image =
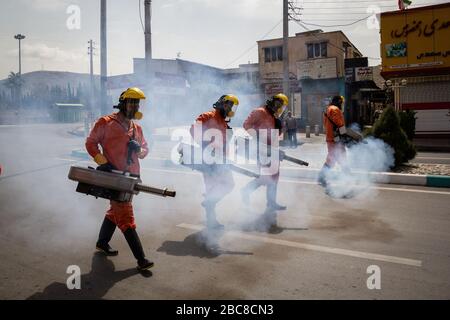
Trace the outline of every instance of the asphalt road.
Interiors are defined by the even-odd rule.
[[[107,201],[75,193],[76,183],[67,179],[68,168],[74,164],[86,166],[90,162],[77,162],[69,156],[72,149],[82,146],[82,139],[67,134],[67,125],[43,125],[39,126],[0,126],[0,162],[4,169],[0,182],[0,299],[288,299],[450,299],[450,189],[386,185],[370,186],[353,199],[334,199],[324,194],[323,190],[312,181],[280,180],[278,201],[287,205],[288,210],[277,215],[277,228],[265,229],[261,222],[264,209],[264,190],[259,190],[253,195],[251,210],[240,203],[239,190],[250,178],[235,175],[236,189],[222,201],[218,208],[218,219],[226,225],[225,233],[215,235],[220,249],[212,250],[205,247],[204,216],[200,205],[203,189],[201,176],[193,171],[143,166],[142,175],[145,184],[176,189],[177,197],[172,199],[140,194],[135,198],[134,205],[139,233],[147,255],[156,263],[149,273],[141,274],[136,271],[135,262],[121,233],[117,230],[110,244],[121,252],[117,257],[107,258],[94,253],[95,242],[104,213],[108,206]],[[66,285],[67,267],[77,265],[81,271],[81,290],[69,290]],[[381,289],[368,289],[369,266],[379,266]]]

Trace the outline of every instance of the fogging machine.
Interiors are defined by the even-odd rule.
[[[127,202],[131,201],[133,196],[143,192],[166,197],[175,197],[176,193],[177,192],[169,190],[166,188],[162,189],[144,185],[138,176],[134,176],[124,172],[115,170],[108,172],[97,170],[91,167],[86,168],[78,166],[71,166],[69,171],[68,178],[78,182],[76,191],[87,195],[91,195],[97,198],[102,198],[122,202]]]

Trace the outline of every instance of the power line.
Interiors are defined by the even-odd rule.
[[[254,48],[257,44],[254,44],[246,50],[240,55],[232,61],[224,66],[224,68],[225,68],[232,64],[238,60],[247,53]],[[263,39],[271,33],[283,20],[281,19],[282,20],[278,21],[276,25],[269,30],[266,34],[261,37],[261,39]]]
[[[310,31],[312,30],[302,24],[301,22],[297,20],[292,20],[295,22],[300,26],[306,30],[309,31]],[[344,52],[346,51],[342,48],[335,45],[330,42],[328,42],[328,44]],[[316,34],[312,33],[312,35],[318,39],[320,39]]]
[[[313,16],[335,16],[340,15],[338,16],[347,15],[358,15],[367,14],[370,12],[339,12],[335,13],[327,12],[328,13],[323,12],[321,13],[308,13],[307,15],[308,17]],[[304,14],[303,16],[305,16]]]
[[[331,18],[327,19],[321,19],[311,18],[314,20],[308,21],[308,23],[312,23],[316,21],[329,21],[327,22],[334,21],[349,21],[353,22],[355,21],[354,17],[352,20],[351,18],[347,19],[335,19]],[[302,20],[303,23],[306,23],[304,22],[308,20]],[[328,26],[324,26],[322,27],[326,27]]]
[[[331,10],[341,9],[345,10],[352,9],[364,9],[368,8],[367,4],[366,6],[360,6],[342,7],[302,7],[303,10],[311,9],[318,10],[333,9]],[[378,6],[376,7],[385,8],[390,8],[394,7],[396,8],[399,6],[395,5],[381,5],[383,6]]]
[[[141,0],[138,0],[139,4],[139,15],[140,21],[142,28],[142,29],[145,34],[145,30],[142,18],[141,7]]]
[[[344,27],[348,26],[353,25],[367,19],[373,15],[370,15],[352,22],[347,24],[343,24],[329,25],[323,25],[311,23],[309,23],[302,21],[303,24],[308,25],[319,27],[325,27],[323,28],[330,27]],[[300,21],[295,21],[298,22]]]
[[[327,4],[333,4],[352,3],[369,3],[376,4],[379,2],[392,2],[392,0],[381,0],[377,1],[367,0],[358,0],[354,1],[350,0],[346,1],[343,0],[341,1],[302,1],[302,3],[317,4],[322,4],[320,3]],[[426,3],[418,3],[421,4],[429,4],[425,2]]]

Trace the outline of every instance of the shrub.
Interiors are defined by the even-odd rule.
[[[416,112],[412,110],[406,110],[404,111],[399,112],[400,124],[401,127],[407,135],[408,139],[412,141],[413,138],[415,133],[416,117],[415,118]]]
[[[394,156],[395,158],[395,167],[415,157],[416,153],[416,149],[405,133],[400,124],[400,120],[399,116],[392,107],[388,107],[383,112],[381,116],[374,125],[372,132],[374,137],[381,139],[391,146],[395,152]]]

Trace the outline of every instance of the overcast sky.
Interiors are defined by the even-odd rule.
[[[222,68],[238,67],[238,63],[257,62],[256,40],[282,37],[282,0],[152,0],[152,12],[153,58],[175,59],[180,52],[181,58]],[[85,73],[89,72],[89,59],[87,53],[88,40],[93,38],[98,49],[100,42],[100,0],[0,0],[2,10],[0,12],[0,79],[5,78],[10,71],[18,72],[18,41],[12,37],[19,33],[26,35],[26,39],[22,41],[22,73],[44,69]],[[132,73],[132,57],[144,57],[144,36],[139,16],[139,1],[141,1],[143,18],[143,0],[108,0],[108,75]],[[378,1],[356,0],[325,0],[321,1],[305,0],[292,1],[303,7],[301,18],[304,22],[322,25],[337,25],[348,24],[372,14],[371,7],[376,6],[383,11],[396,10],[397,0]],[[349,26],[337,27],[321,27],[324,31],[342,30],[364,55],[370,57],[370,65],[379,64],[379,30],[372,27],[374,21],[369,19]],[[72,21],[73,12],[66,13],[72,4],[80,8],[80,29],[68,29],[67,20]],[[449,2],[437,0],[412,0],[412,7]],[[292,20],[289,24],[291,36],[305,30]],[[94,72],[99,74],[99,55],[94,59]],[[307,25],[311,30],[319,27]]]

